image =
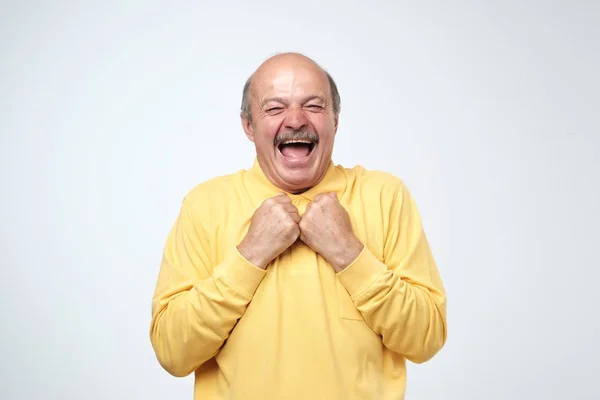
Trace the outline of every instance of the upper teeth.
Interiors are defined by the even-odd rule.
[[[287,140],[285,141],[284,141],[280,144],[284,145],[296,143],[301,143],[310,144],[313,142],[309,140]]]

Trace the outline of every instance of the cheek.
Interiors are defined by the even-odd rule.
[[[333,141],[335,133],[335,121],[328,116],[323,115],[316,118],[312,121],[315,128],[319,133],[321,141],[329,143]]]
[[[258,142],[264,145],[272,145],[275,137],[278,131],[279,124],[275,121],[270,120],[268,121],[263,121],[257,126],[258,130],[255,130],[255,135],[258,136]]]
[[[316,128],[325,131],[333,131],[335,127],[335,119],[330,115],[326,113],[314,113],[309,118],[310,123]]]

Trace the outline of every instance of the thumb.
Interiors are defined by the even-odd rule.
[[[337,199],[337,194],[335,192],[331,192],[327,194],[334,199]]]

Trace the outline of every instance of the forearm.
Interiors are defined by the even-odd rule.
[[[245,310],[265,272],[253,266],[235,251],[220,265],[214,269],[213,275],[186,287],[175,288],[166,286],[164,290],[157,294],[153,303],[153,317],[151,327],[151,341],[157,357],[164,369],[175,376],[187,376],[205,362],[215,356]]]
[[[353,264],[340,273],[338,277],[351,296],[355,305],[373,331],[381,335],[384,345],[391,350],[404,356],[415,363],[425,362],[434,356],[444,345],[446,337],[445,295],[442,287],[434,285],[422,286],[402,279],[389,268],[378,260],[366,247]]]

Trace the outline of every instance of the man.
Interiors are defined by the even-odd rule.
[[[413,199],[402,181],[389,174],[333,165],[331,157],[339,119],[340,99],[333,79],[313,61],[299,54],[288,53],[271,57],[256,70],[244,88],[241,119],[244,131],[257,150],[253,167],[199,184],[184,199],[179,216],[167,240],[152,306],[151,342],[161,365],[172,375],[182,377],[195,372],[195,399],[404,399],[407,360],[420,364],[432,358],[446,341],[446,302],[444,289]]]

